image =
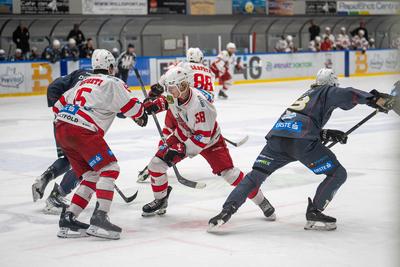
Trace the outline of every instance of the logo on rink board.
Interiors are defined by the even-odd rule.
[[[89,161],[89,166],[93,168],[95,166],[103,160],[103,158],[99,152],[98,154],[91,159]]]

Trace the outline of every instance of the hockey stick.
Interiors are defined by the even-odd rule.
[[[228,143],[236,147],[238,147],[242,145],[248,141],[249,137],[247,134],[243,139],[238,142],[234,142],[224,137],[224,140]]]
[[[121,197],[126,203],[130,203],[131,202],[137,197],[138,191],[133,195],[130,197],[126,197],[123,193],[117,186],[118,185],[114,185],[115,190],[116,190]]]
[[[365,123],[377,114],[378,114],[379,110],[377,108],[376,110],[367,116],[346,132],[344,133],[347,135],[348,135],[357,129],[362,125]],[[336,141],[334,142],[333,142],[326,147],[330,148],[332,147],[339,142]]]
[[[205,183],[192,181],[185,178],[180,174],[175,164],[172,163],[172,166],[178,181],[179,182],[184,185],[193,188],[201,189],[205,187],[206,185]],[[147,97],[148,96],[144,86],[144,84],[137,68],[133,66],[133,69],[141,87],[141,89],[145,97]],[[151,114],[153,118],[161,138],[164,143],[165,144],[166,144],[166,140],[163,134],[162,135],[162,130],[158,120],[155,114],[153,113]]]

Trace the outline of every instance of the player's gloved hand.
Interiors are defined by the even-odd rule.
[[[146,98],[143,103],[145,110],[147,114],[152,114],[152,113],[156,114],[160,112],[164,111],[168,109],[168,104],[165,97],[163,96],[162,96],[155,98],[156,99],[150,97]]]
[[[178,162],[185,157],[186,153],[186,149],[185,144],[181,143],[175,143],[174,145],[168,146],[163,157],[163,160],[169,164]]]
[[[346,144],[347,142],[348,136],[343,132],[339,130],[325,129],[323,129],[320,133],[320,135],[322,142],[338,142],[342,144]]]
[[[118,112],[116,116],[119,118],[124,119],[126,118],[126,117],[121,111],[119,114]]]
[[[149,93],[149,97],[154,98],[159,97],[164,91],[164,87],[158,83],[151,85],[151,89]]]
[[[392,96],[388,94],[382,93],[381,93],[375,89],[369,92],[374,96],[369,99],[369,103],[366,104],[370,106],[377,109],[381,112],[388,113],[389,110],[393,109],[393,106],[395,102],[395,97]]]
[[[143,111],[143,115],[140,117],[133,120],[139,125],[139,126],[144,127],[147,125],[148,120],[148,116],[145,111],[144,113]]]

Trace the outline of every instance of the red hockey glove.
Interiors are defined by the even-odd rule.
[[[149,114],[155,113],[156,114],[160,112],[164,111],[168,109],[168,104],[165,97],[164,96],[160,96],[160,97],[154,99],[149,97],[145,99],[143,103],[146,113]]]

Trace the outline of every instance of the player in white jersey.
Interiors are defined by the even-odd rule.
[[[90,235],[112,239],[119,239],[121,228],[109,222],[108,216],[114,192],[114,184],[119,175],[119,166],[116,158],[103,137],[111,125],[117,113],[123,113],[125,117],[130,117],[139,125],[143,127],[147,124],[147,117],[142,104],[138,99],[133,97],[126,84],[121,80],[113,76],[116,65],[114,56],[108,51],[103,49],[96,49],[92,56],[93,74],[75,85],[75,87],[66,92],[52,108],[56,114],[56,139],[65,153],[77,177],[82,176],[82,181],[72,199],[71,204],[67,210],[62,212],[59,223],[60,230],[57,235],[64,238]],[[76,218],[86,207],[93,193],[96,193],[97,201],[96,207],[90,220],[90,225],[80,222]]]
[[[199,90],[209,99],[213,98],[212,92],[214,91],[214,76],[211,70],[206,66],[202,63],[203,59],[203,54],[199,48],[189,48],[186,53],[186,61],[179,62],[177,65],[171,65],[169,69],[176,67],[180,67],[184,69],[188,74],[188,78],[190,86]],[[168,110],[165,119],[165,125],[163,129],[163,133],[165,137],[166,137],[173,133],[176,127],[176,122],[170,110]],[[160,77],[159,82],[151,87],[150,96],[153,97],[157,97],[164,92],[165,82],[165,75]],[[139,172],[137,182],[144,182],[149,176],[147,165],[143,170]]]
[[[236,186],[242,179],[244,175],[242,171],[234,166],[228,149],[223,137],[219,126],[216,120],[217,113],[211,99],[207,99],[205,95],[199,90],[190,87],[189,75],[184,68],[176,67],[169,70],[165,75],[165,81],[167,97],[161,96],[155,99],[149,99],[143,102],[147,113],[157,113],[168,109],[171,113],[176,124],[176,129],[166,139],[166,144],[161,142],[158,150],[156,154],[151,160],[148,166],[151,179],[151,184],[155,200],[143,206],[143,216],[151,216],[156,214],[160,215],[165,214],[168,202],[168,197],[173,187],[168,186],[168,179],[166,173],[167,169],[173,164],[175,164],[187,157],[192,158],[199,154],[205,158],[212,169],[213,173],[223,177],[231,185]],[[275,220],[274,210],[259,188],[247,195],[261,208],[266,217],[271,220]]]
[[[216,78],[218,79],[219,83],[222,87],[219,92],[218,96],[223,99],[225,99],[228,97],[226,92],[232,84],[233,74],[233,68],[239,70],[243,68],[241,64],[237,63],[235,55],[236,49],[235,44],[231,42],[227,44],[226,49],[220,52],[215,61],[213,61],[210,67]]]

